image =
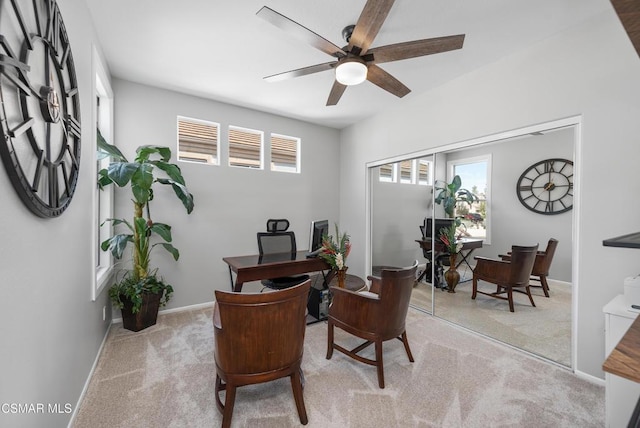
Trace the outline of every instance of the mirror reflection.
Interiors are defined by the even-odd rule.
[[[504,140],[435,153],[410,159],[397,158],[393,161],[370,169],[371,195],[371,263],[374,276],[383,266],[404,266],[417,259],[420,265],[412,297],[413,306],[466,328],[567,366],[571,366],[572,222],[574,127],[567,127]],[[473,299],[473,270],[481,257],[516,267],[521,254],[510,254],[515,246],[536,246],[541,253],[556,241],[549,261],[533,254],[530,286],[500,287],[483,276],[477,280],[477,293]],[[453,223],[454,243],[449,248],[439,236]],[[452,291],[445,277],[455,271],[460,277]],[[509,287],[512,291],[511,304],[508,299]]]

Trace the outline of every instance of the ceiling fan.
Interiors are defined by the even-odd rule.
[[[263,78],[271,82],[293,78],[328,70],[335,69],[336,79],[330,92],[326,105],[337,105],[347,86],[361,83],[367,80],[394,95],[402,97],[409,93],[410,89],[390,74],[380,68],[378,64],[455,50],[462,48],[465,36],[464,34],[405,42],[378,47],[369,48],[385,20],[395,0],[367,0],[362,12],[356,24],[344,27],[342,34],[347,42],[346,46],[341,48],[300,24],[265,6],[258,11],[257,15],[283,30],[337,59],[336,60],[272,75]]]

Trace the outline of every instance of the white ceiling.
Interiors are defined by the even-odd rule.
[[[508,55],[577,24],[611,7],[608,0],[397,0],[371,47],[419,39],[466,33],[464,47],[460,50],[380,65],[411,89],[412,93],[400,99],[368,82],[347,89],[337,106],[325,106],[334,77],[332,70],[284,81],[271,83],[262,80],[265,76],[333,60],[329,56],[302,42],[255,15],[262,6],[266,5],[340,46],[347,44],[340,38],[343,27],[356,22],[366,1],[362,0],[133,0],[87,0],[111,74],[115,77],[264,111],[336,128],[342,128]]]

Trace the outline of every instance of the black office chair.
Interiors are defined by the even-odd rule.
[[[291,254],[291,259],[295,260],[297,251],[295,233],[287,230],[289,226],[289,221],[285,219],[269,219],[267,222],[267,232],[258,232],[257,237],[260,259],[262,259],[270,254],[283,253],[287,253]],[[281,290],[295,286],[309,279],[309,275],[299,275],[301,276],[283,277],[261,280],[263,287],[275,290]]]

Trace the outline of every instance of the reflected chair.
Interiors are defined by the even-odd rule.
[[[267,232],[258,232],[257,237],[259,252],[259,256],[261,261],[270,254],[290,254],[291,260],[295,260],[297,250],[295,233],[291,231],[287,231],[289,224],[288,220],[284,219],[269,219],[267,222]],[[263,286],[270,289],[279,290],[291,287],[299,284],[309,279],[309,275],[298,275],[300,276],[282,277],[261,280]]]
[[[512,250],[510,253],[510,260],[496,260],[478,256],[474,257],[476,264],[473,275],[473,284],[472,299],[476,298],[477,293],[508,301],[510,312],[514,312],[513,291],[525,294],[528,296],[532,306],[536,306],[530,292],[529,280],[535,260],[538,247],[538,244],[534,246],[512,246]],[[495,293],[491,293],[478,290],[478,281],[481,280],[498,285]],[[502,296],[506,293],[507,297]],[[520,289],[524,287],[524,291]]]
[[[237,387],[252,384],[267,382],[284,377],[290,377],[294,397],[300,421],[305,426],[308,421],[303,396],[303,381],[301,368],[306,322],[306,312],[307,300],[310,288],[310,280],[289,289],[268,293],[236,293],[217,290],[213,318],[215,346],[216,381],[215,391],[217,408],[223,415],[222,427],[229,427],[231,423]],[[220,395],[221,391],[225,391],[226,395],[223,405]]]
[[[549,288],[547,279],[552,261],[559,241],[551,237],[548,242],[546,249],[543,251],[538,251],[535,260],[530,280],[538,281],[541,285],[530,285],[531,287],[542,288],[546,297],[549,297]],[[506,255],[499,255],[504,260],[509,260],[510,256],[510,252]]]
[[[405,322],[418,263],[416,260],[411,267],[398,269],[382,269],[380,277],[367,277],[372,282],[368,292],[353,292],[343,288],[331,287],[333,295],[328,317],[328,345],[326,358],[331,359],[334,349],[360,362],[377,367],[378,383],[380,388],[384,388],[383,352],[382,346],[383,342],[397,337],[404,345],[409,361],[414,362],[406,335]],[[334,342],[334,327],[337,327],[366,341],[352,350],[347,350]],[[366,358],[357,354],[373,343],[375,346],[375,359]]]

